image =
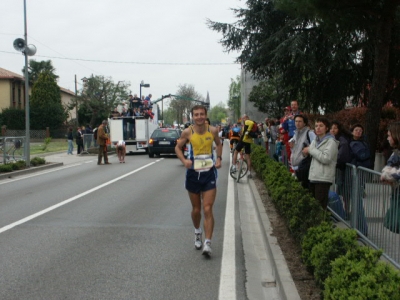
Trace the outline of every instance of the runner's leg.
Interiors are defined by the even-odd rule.
[[[205,239],[207,239],[211,240],[213,232],[214,224],[213,210],[213,206],[215,201],[216,193],[216,188],[214,189],[202,192],[203,202],[204,219],[204,223]]]
[[[196,229],[200,228],[201,216],[201,195],[199,194],[188,192],[192,206],[192,210],[191,215],[193,224],[195,228]]]

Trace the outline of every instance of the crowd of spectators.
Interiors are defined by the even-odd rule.
[[[150,93],[148,96],[140,98],[135,94],[133,95],[129,95],[129,99],[127,101],[123,101],[121,106],[114,108],[110,115],[110,118],[127,117],[142,117],[148,119],[154,119],[154,114],[152,110],[153,106],[151,100],[152,96]]]

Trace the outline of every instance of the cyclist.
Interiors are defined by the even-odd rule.
[[[244,124],[240,140],[235,149],[232,165],[232,172],[236,172],[236,166],[237,156],[240,151],[244,148],[247,163],[249,172],[248,178],[252,178],[251,171],[251,162],[250,157],[251,149],[251,145],[253,142],[253,138],[250,137],[249,133],[252,130],[253,126],[257,126],[257,124],[249,119],[249,118],[245,113],[242,118],[243,126]]]
[[[233,147],[234,143],[238,143],[240,139],[240,127],[236,126],[238,125],[236,124],[235,123],[229,132],[228,137],[230,141],[230,148],[232,153],[234,149]]]

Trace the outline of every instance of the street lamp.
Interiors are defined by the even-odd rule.
[[[142,87],[144,87],[149,88],[150,86],[151,85],[146,83],[146,85],[143,80],[142,80],[140,84],[140,100],[141,98],[141,91]]]
[[[28,64],[28,56],[33,56],[36,52],[36,47],[33,45],[28,45],[27,38],[27,28],[26,5],[26,0],[24,0],[24,28],[25,30],[24,35],[24,39],[19,38],[14,41],[13,45],[16,50],[22,52],[25,57],[25,71],[24,69],[25,77],[25,110],[26,126],[25,149],[26,166],[30,168],[30,114],[29,107],[30,109],[29,102],[29,87]]]

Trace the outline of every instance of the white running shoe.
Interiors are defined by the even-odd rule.
[[[201,249],[203,244],[202,241],[202,233],[195,233],[195,246],[196,250],[200,250]]]
[[[205,243],[203,248],[202,255],[204,255],[210,257],[212,252],[211,245],[211,244],[212,243],[209,242]]]
[[[236,171],[236,165],[232,165],[231,168],[232,173],[235,173]]]

